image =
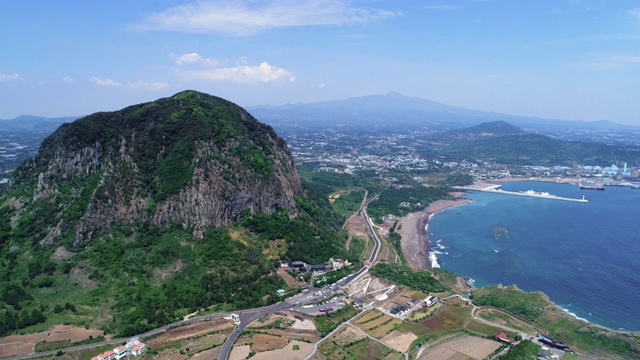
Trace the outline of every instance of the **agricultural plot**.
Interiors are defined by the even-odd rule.
[[[234,325],[231,321],[220,319],[213,319],[215,320],[198,322],[170,329],[159,335],[145,341],[150,349],[161,349],[181,342],[182,341],[208,334],[233,329]]]
[[[449,330],[454,330],[462,328],[466,320],[470,314],[470,309],[466,307],[455,304],[449,304],[432,317],[422,322],[425,327],[432,332],[435,332]]]
[[[352,323],[357,324],[364,324],[371,321],[381,317],[385,314],[379,311],[374,309],[367,312],[363,314],[357,318],[352,321]]]
[[[293,340],[285,347],[280,349],[262,352],[256,354],[250,359],[261,360],[270,360],[274,359],[285,360],[301,360],[306,358],[313,349],[313,345],[309,343],[302,342]]]
[[[404,358],[401,354],[382,344],[367,337],[345,346],[341,346],[330,340],[323,341],[318,347],[318,351],[312,359],[347,359],[370,360],[377,360],[381,359],[392,360],[399,360]]]
[[[280,336],[273,335],[267,334],[254,334],[252,337],[251,352],[261,352],[271,350],[279,349],[285,347],[289,342],[287,338]]]
[[[484,359],[500,347],[502,345],[496,341],[468,336],[464,335],[442,343],[430,349],[425,350],[420,357],[420,360],[465,360],[467,359],[480,360]]]
[[[337,346],[346,346],[366,338],[366,335],[360,331],[356,329],[351,326],[344,325],[341,330],[332,336],[330,340],[334,342]]]
[[[387,322],[377,327],[371,329],[367,331],[368,334],[378,339],[384,336],[397,328],[402,322],[402,321],[394,318],[390,318]]]
[[[80,328],[68,325],[55,325],[52,329],[37,333],[21,335],[11,335],[0,339],[0,358],[12,356],[23,355],[36,351],[36,345],[40,344],[39,348],[46,348],[46,344],[55,345],[51,348],[57,348],[64,347],[63,345],[69,346],[73,343],[84,341],[92,337],[94,338],[105,335],[102,330]],[[55,347],[57,342],[61,346]]]
[[[417,339],[416,335],[412,333],[404,333],[397,331],[393,331],[381,339],[384,343],[390,346],[403,352],[407,352],[409,349],[413,341]]]
[[[371,321],[367,322],[363,324],[358,324],[357,326],[365,331],[373,329],[388,323],[394,320],[396,320],[396,322],[400,323],[401,321],[392,317],[388,315],[384,315]]]

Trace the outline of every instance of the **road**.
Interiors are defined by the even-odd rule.
[[[325,290],[312,288],[309,292],[315,292],[318,296],[312,297],[299,294],[272,305],[266,307],[242,310],[237,312],[240,318],[240,325],[236,327],[226,340],[221,349],[218,359],[227,360],[235,342],[244,328],[252,322],[264,316],[274,312],[285,310],[294,310],[294,308],[308,303],[320,301],[334,296],[339,287],[347,285],[366,273],[376,260],[381,247],[381,243],[372,226],[371,221],[366,211],[366,205],[367,203],[364,199],[358,212],[364,217],[370,233],[375,243],[373,252],[363,267],[356,272],[345,277],[336,282],[336,286],[323,289]],[[86,350],[106,345],[119,344],[134,337],[132,337],[114,339],[97,343],[75,346],[62,349],[4,358],[2,360],[10,360],[29,359],[43,357],[53,356],[59,351],[68,352],[73,351]],[[198,321],[221,318],[230,314],[228,313],[220,313],[194,317],[167,325],[136,336],[135,337],[142,338],[153,336],[166,331],[167,329]],[[365,199],[367,195],[365,191]]]
[[[106,345],[115,344],[120,344],[129,340],[130,339],[135,337],[142,338],[156,335],[166,331],[170,328],[187,324],[193,322],[205,320],[210,320],[216,318],[221,318],[228,314],[218,313],[220,314],[212,314],[190,318],[190,319],[177,322],[164,326],[136,336],[124,338],[118,338],[96,343],[75,346],[62,349],[35,353],[31,354],[2,358],[4,360],[11,360],[28,359],[53,356],[59,351],[68,352],[73,351],[86,350]]]
[[[252,310],[245,310],[239,314],[241,322],[228,337],[222,347],[218,359],[221,360],[227,360],[235,342],[244,328],[255,320],[270,313],[287,309],[293,309],[294,306],[299,306],[306,302],[298,303],[294,297],[265,308]],[[377,258],[381,247],[381,243],[371,223],[371,220],[366,211],[366,201],[363,200],[359,212],[364,218],[370,233],[375,243],[373,252],[363,267],[356,272],[336,282],[337,286],[328,289],[337,289],[337,287],[345,286],[354,281],[367,272]],[[328,298],[335,295],[336,290],[330,290],[328,293],[319,299],[313,299],[317,301]],[[367,195],[365,191],[365,200]]]

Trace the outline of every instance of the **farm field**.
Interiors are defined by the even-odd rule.
[[[390,345],[390,346],[403,352],[407,352],[409,349],[413,341],[417,339],[416,335],[412,333],[403,333],[396,330],[383,337],[381,340],[386,344]]]
[[[496,341],[463,335],[442,343],[432,348],[424,350],[418,360],[465,360],[467,359],[480,360],[484,359],[500,347],[502,345]]]
[[[182,341],[217,332],[233,329],[234,325],[231,321],[220,319],[215,319],[210,321],[204,321],[198,322],[184,326],[177,327],[169,330],[149,339],[144,340],[151,350],[159,350],[179,343]]]
[[[338,332],[318,345],[318,350],[311,359],[318,360],[347,359],[370,360],[376,360],[380,359],[389,360],[399,360],[404,359],[404,356],[388,347],[365,336],[362,332],[349,325],[342,325]]]
[[[380,338],[394,330],[403,322],[403,321],[385,314],[384,314],[377,310],[372,310],[353,320],[353,324],[366,332],[373,337]]]
[[[44,342],[68,342],[70,346],[73,343],[87,340],[91,337],[94,338],[105,335],[102,330],[81,328],[68,325],[56,325],[50,330],[44,331],[37,333],[21,335],[11,335],[0,339],[0,357],[8,357],[28,354],[34,352],[37,344]]]

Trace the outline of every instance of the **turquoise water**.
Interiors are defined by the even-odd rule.
[[[517,191],[530,190],[545,191],[558,196],[581,198],[583,194],[590,203],[582,203],[477,192],[467,195],[473,203],[447,209],[433,216],[427,230],[431,250],[436,250],[439,265],[443,268],[474,279],[476,287],[500,283],[504,285],[514,284],[526,291],[541,290],[556,303],[569,312],[588,321],[615,329],[640,330],[640,190],[623,187],[607,187],[605,191],[583,190],[574,185],[525,181],[502,184],[504,190]]]

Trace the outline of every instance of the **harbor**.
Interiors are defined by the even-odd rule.
[[[500,194],[531,197],[554,200],[570,201],[573,202],[588,203],[588,201],[584,196],[580,199],[581,198],[574,198],[562,197],[550,194],[547,192],[537,192],[532,190],[522,191],[523,192],[506,191],[499,188],[503,185],[497,184],[475,184],[468,186],[460,186],[455,188],[463,190],[479,191]]]

